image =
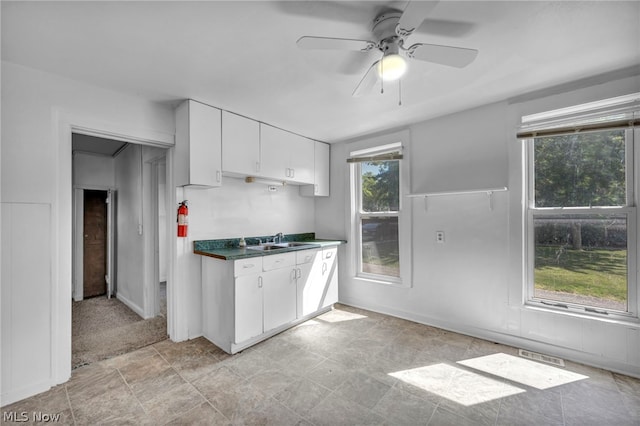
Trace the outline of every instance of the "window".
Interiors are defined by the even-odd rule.
[[[399,237],[398,233],[399,207],[399,178],[400,160],[388,160],[386,161],[370,161],[357,163],[359,182],[359,207],[358,211],[361,240],[360,267],[359,272],[400,278]]]
[[[628,125],[635,119],[612,122],[611,115],[602,110],[599,117],[590,116],[590,120],[598,123],[586,131],[578,131],[586,126],[557,125],[561,112],[554,117],[556,125],[527,138],[527,242],[528,258],[527,301],[564,310],[573,310],[598,315],[638,316],[637,298],[638,288],[636,277],[637,245],[634,158],[634,129]]]
[[[352,197],[353,238],[356,243],[354,252],[356,269],[355,275],[361,278],[384,283],[406,285],[410,282],[407,271],[410,267],[410,259],[407,253],[410,248],[410,237],[407,230],[410,225],[407,215],[403,208],[402,195],[405,182],[400,143],[396,143],[353,152],[348,160],[352,165],[353,192]]]

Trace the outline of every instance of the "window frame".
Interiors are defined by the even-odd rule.
[[[402,152],[406,158],[408,147],[408,135],[401,133],[396,137],[390,137],[377,139],[378,143],[367,141],[363,144],[356,144],[367,148],[351,151],[349,158],[381,155],[380,161],[399,161],[399,206],[397,212],[366,212],[362,210],[361,162],[352,162],[348,160],[349,164],[351,186],[350,203],[350,216],[351,238],[354,243],[351,250],[352,264],[354,268],[352,272],[353,278],[359,281],[369,283],[387,285],[395,287],[408,288],[412,286],[412,264],[411,203],[405,201],[404,199],[409,192],[409,163],[406,159],[385,158],[385,154],[392,152]],[[399,277],[362,271],[362,234],[361,219],[370,217],[398,217]],[[374,161],[369,157],[366,161]],[[392,143],[388,141],[397,141]]]
[[[625,205],[616,206],[552,207],[535,207],[535,162],[534,150],[535,138],[531,137],[524,140],[526,146],[524,150],[525,180],[524,204],[525,210],[525,262],[524,305],[542,307],[563,312],[570,312],[593,317],[639,321],[639,307],[637,274],[638,256],[638,223],[637,192],[640,187],[638,180],[638,162],[635,147],[638,143],[640,130],[636,128],[625,128],[625,162],[626,198]],[[535,228],[534,221],[535,217],[573,215],[588,215],[591,214],[618,214],[625,215],[627,220],[627,312],[551,299],[534,297],[535,285],[534,279],[535,267]]]

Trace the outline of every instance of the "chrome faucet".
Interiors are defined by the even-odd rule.
[[[282,243],[283,235],[283,234],[284,233],[280,232],[274,236],[274,243],[276,242],[276,238],[278,239],[277,243]]]

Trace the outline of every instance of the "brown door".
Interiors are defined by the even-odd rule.
[[[107,191],[84,190],[84,237],[83,260],[83,298],[87,298],[106,294],[106,282],[105,278],[107,265],[107,207],[106,203]]]

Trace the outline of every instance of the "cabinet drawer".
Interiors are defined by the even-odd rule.
[[[312,263],[320,251],[320,249],[312,249],[308,250],[303,250],[295,252],[296,254],[296,264],[299,265],[308,263]]]
[[[296,257],[294,252],[286,253],[263,256],[262,262],[263,271],[267,271],[281,268],[295,265]]]
[[[323,259],[326,260],[333,260],[336,258],[337,254],[337,247],[331,247],[327,248],[323,248]]]
[[[251,274],[259,274],[262,270],[262,257],[253,257],[251,258],[235,260],[234,263],[234,276],[236,277]]]

